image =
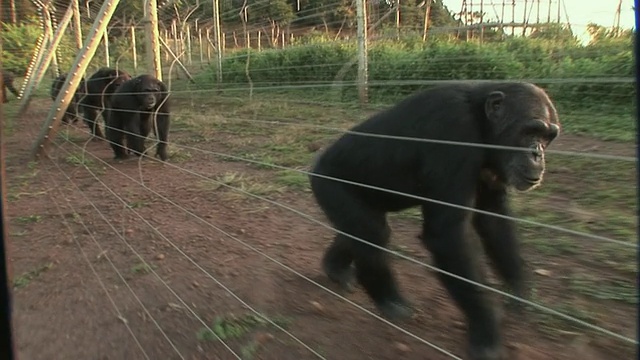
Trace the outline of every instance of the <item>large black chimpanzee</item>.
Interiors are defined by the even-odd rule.
[[[85,80],[86,79],[82,78],[68,106],[62,119],[62,123],[75,123],[79,118],[79,102],[82,97],[86,95],[86,87]],[[51,99],[55,101],[67,77],[67,73],[63,73],[54,79],[51,86],[50,93]]]
[[[4,69],[1,70],[2,78],[2,89],[1,87],[2,95],[2,99],[3,103],[8,103],[7,93],[7,89],[12,93],[18,98],[20,97],[20,93],[15,87],[13,83],[15,78],[12,73]]]
[[[81,97],[79,104],[84,116],[84,121],[91,131],[92,135],[98,138],[103,138],[103,134],[97,121],[98,114],[102,111],[102,116],[106,123],[106,117],[105,110],[108,109],[111,95],[118,87],[126,81],[132,78],[126,71],[110,68],[102,68],[97,71],[85,82],[86,86],[86,94]]]
[[[467,248],[464,230],[470,211],[456,206],[470,207],[503,215],[510,215],[507,192],[508,187],[524,192],[541,184],[545,167],[544,150],[558,135],[560,130],[557,112],[552,102],[542,89],[530,83],[505,82],[501,83],[468,83],[435,87],[410,97],[354,127],[350,131],[377,135],[345,134],[317,158],[313,171],[310,181],[313,193],[320,207],[338,230],[382,247],[388,246],[391,231],[387,221],[387,213],[421,205],[423,220],[422,241],[433,257],[438,268],[476,282],[482,282],[481,272],[475,266],[475,255]],[[326,275],[345,289],[352,290],[354,277],[361,284],[382,314],[391,319],[404,319],[412,314],[411,306],[399,292],[386,252],[339,233],[325,253],[322,262]],[[438,272],[439,278],[467,319],[470,358],[474,360],[495,360],[504,358],[498,315],[480,287]],[[520,255],[515,227],[511,220],[475,212],[471,220],[495,269],[517,296],[524,297],[526,292],[524,263]],[[422,197],[418,199],[321,177],[327,176]],[[512,147],[510,151],[494,146],[471,146],[467,143]],[[415,138],[410,141],[386,136]]]
[[[127,149],[138,156],[145,152],[145,140],[152,129],[157,136],[158,142],[155,155],[165,162],[168,158],[167,149],[168,134],[170,125],[170,115],[169,94],[167,86],[161,81],[150,75],[140,75],[122,84],[111,97],[111,105],[106,122],[106,137],[112,147],[116,159],[127,159]],[[123,142],[126,136],[126,147]]]

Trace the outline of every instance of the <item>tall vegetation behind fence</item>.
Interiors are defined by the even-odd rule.
[[[370,44],[368,54],[369,88],[369,100],[376,102],[390,102],[422,88],[420,80],[509,79],[543,79],[548,82],[543,84],[556,100],[567,106],[580,106],[606,103],[612,105],[631,105],[634,97],[634,85],[631,81],[633,60],[630,34],[625,37],[599,39],[585,46],[577,43],[557,42],[544,39],[514,38],[502,41],[482,44],[458,41],[437,41],[424,43],[416,39],[410,38],[399,41],[380,41]],[[223,80],[229,87],[252,82],[255,88],[316,83],[336,84],[349,82],[353,84],[356,78],[356,44],[318,40],[282,49],[257,52],[253,50],[240,50],[225,57],[222,64],[224,76]],[[356,88],[347,86],[341,93],[342,100],[356,100]]]

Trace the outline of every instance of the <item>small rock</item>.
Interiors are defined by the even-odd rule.
[[[316,301],[311,301],[311,304],[316,310],[320,312],[324,312],[324,308],[323,305]]]
[[[262,344],[268,341],[273,339],[274,337],[272,334],[268,333],[260,333],[256,335],[255,339],[258,343]]]
[[[193,280],[192,285],[197,288],[201,285],[197,282],[195,281],[194,281]]]
[[[534,274],[535,273],[542,276],[551,276],[551,271],[543,269],[538,269],[534,270]]]
[[[158,254],[156,257],[157,260],[163,260],[165,257],[165,255],[163,254]]]
[[[125,232],[126,234],[130,234],[133,233],[133,229],[126,229]]]
[[[397,342],[396,341],[395,346],[395,347],[400,351],[404,353],[410,352],[411,350],[409,346],[403,343]]]

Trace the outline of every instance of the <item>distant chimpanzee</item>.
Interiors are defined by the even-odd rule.
[[[323,211],[338,230],[382,247],[388,246],[391,231],[386,218],[387,213],[421,205],[423,220],[422,241],[433,256],[437,268],[480,283],[482,277],[474,263],[476,255],[467,248],[464,229],[470,211],[454,206],[464,206],[504,215],[510,215],[507,193],[509,186],[523,192],[541,184],[545,167],[544,150],[557,137],[560,129],[557,112],[552,102],[543,90],[530,83],[466,83],[436,87],[414,95],[354,127],[351,131],[376,135],[345,134],[317,158],[312,170],[316,175],[310,179],[313,194]],[[355,276],[383,315],[391,319],[404,319],[412,314],[411,306],[400,293],[385,252],[339,233],[325,253],[322,261],[323,269],[330,279],[348,290],[352,290],[355,264]],[[495,360],[504,357],[498,316],[480,287],[438,272],[439,279],[465,315],[468,323],[469,351],[472,360]],[[475,212],[472,222],[495,269],[517,296],[526,296],[525,275],[514,224],[507,219]],[[327,176],[422,197],[432,202],[320,177]],[[520,147],[524,150],[472,146],[467,143]],[[383,135],[423,139],[408,140],[387,137]],[[446,144],[441,141],[457,142],[462,144]]]
[[[3,103],[8,103],[7,92],[7,88],[12,93],[18,98],[20,97],[20,93],[15,87],[13,83],[15,78],[12,73],[4,69],[1,70],[2,76],[2,99]]]
[[[96,120],[99,112],[103,111],[102,116],[106,123],[106,115],[104,110],[108,108],[111,95],[120,85],[126,81],[132,78],[126,71],[109,68],[101,68],[96,72],[85,82],[86,86],[86,94],[80,98],[79,103],[83,113],[85,122],[90,129],[93,135],[100,138],[104,137]]]
[[[156,150],[156,154],[161,160],[166,161],[168,157],[167,152],[167,142],[170,123],[170,108],[168,100],[169,94],[167,87],[163,82],[150,75],[140,75],[122,84],[111,97],[111,105],[106,122],[106,137],[112,147],[116,159],[123,159],[127,157],[127,148],[139,157],[145,150],[145,140],[152,129],[157,136],[159,141]],[[126,146],[122,143],[126,134]]]
[[[79,116],[79,110],[78,108],[80,99],[86,95],[86,87],[85,80],[86,79],[82,78],[74,95],[72,98],[62,119],[62,123],[74,123],[78,120]],[[53,80],[51,87],[50,94],[52,100],[55,101],[67,77],[67,73],[63,73]]]

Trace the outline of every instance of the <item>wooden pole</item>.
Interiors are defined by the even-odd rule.
[[[136,40],[135,25],[131,25],[130,30],[132,46],[132,54],[134,70],[137,74],[137,66],[138,68],[137,59],[137,47]]]
[[[71,3],[73,7],[74,21],[74,33],[75,37],[76,45],[78,49],[82,49],[83,45],[82,31],[81,24],[81,19],[79,7],[79,1],[77,0],[72,0]]]
[[[220,17],[220,7],[219,0],[213,0],[214,33],[215,39],[216,54],[217,66],[217,72],[218,87],[222,82],[222,47]]]
[[[426,1],[425,10],[425,15],[423,29],[423,42],[426,42],[428,30],[429,20],[432,3],[432,0],[428,0]]]
[[[117,6],[119,0],[105,0],[87,37],[87,42],[85,48],[77,54],[72,67],[73,71],[70,71],[51,109],[48,114],[43,126],[31,150],[31,154],[34,159],[47,156],[47,148],[50,144],[50,141],[56,136],[58,128],[62,119],[79,83],[99,45],[101,36],[104,32]]]
[[[367,25],[366,4],[366,0],[356,0],[357,35],[358,63],[357,75],[358,79],[357,84],[360,104],[363,105],[368,102],[367,86],[368,82],[368,62],[367,39]]]
[[[145,33],[147,49],[146,53],[149,70],[158,80],[162,81],[162,70],[160,54],[160,41],[158,30],[157,3],[156,0],[145,0]]]
[[[73,8],[70,6],[64,16],[59,25],[47,50],[43,52],[44,55],[30,82],[30,86],[21,98],[18,113],[18,117],[21,117],[27,109],[30,102],[33,89],[37,88],[52,60],[55,57],[56,49],[63,37],[67,27],[73,15]]]

